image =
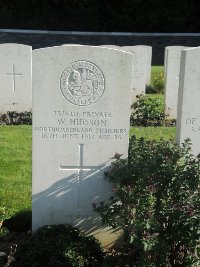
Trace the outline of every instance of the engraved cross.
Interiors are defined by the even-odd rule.
[[[7,73],[7,75],[12,75],[13,77],[13,91],[15,91],[15,85],[16,81],[15,80],[15,76],[21,76],[22,74],[15,73],[15,65],[13,65],[12,68],[12,73]]]
[[[82,177],[83,179],[84,170],[98,170],[99,168],[99,166],[93,166],[87,165],[89,166],[84,166],[83,161],[83,150],[84,144],[78,144],[79,148],[79,165],[77,166],[66,166],[60,165],[60,170],[74,170],[78,171],[78,209],[80,206],[80,198],[79,185],[81,181]]]

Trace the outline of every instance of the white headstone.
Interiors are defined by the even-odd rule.
[[[115,49],[119,49],[120,51],[120,46],[114,45],[108,45],[104,44],[106,45],[100,45],[100,47],[103,47]]]
[[[178,100],[177,127],[176,134],[176,139],[179,145],[186,139],[189,138],[192,142],[192,150],[195,155],[200,154],[200,47],[196,47],[198,48],[193,48],[187,49],[181,52],[181,57],[180,78]]]
[[[104,172],[108,170],[113,156],[117,153],[127,156],[129,133],[130,103],[132,55],[125,52],[107,48],[84,46],[63,46],[41,49],[33,51],[33,219],[32,223],[33,231],[43,225],[69,223],[80,228],[88,234],[94,234],[106,246],[111,246],[118,237],[119,233],[107,228],[102,227],[100,217],[93,210],[92,204],[108,199],[111,194],[111,185],[104,178]]]
[[[165,48],[165,61],[164,59],[165,64],[164,68],[165,82],[165,114],[167,114],[167,117],[171,119],[176,119],[177,115],[177,111],[178,91],[179,81],[180,65],[180,61],[181,51],[187,47],[181,46],[169,46]]]
[[[146,85],[149,85],[151,81],[151,72],[152,56],[152,48],[151,46],[143,45],[137,45],[134,47],[139,47],[145,50],[146,50],[147,55],[146,60]]]
[[[150,46],[146,46],[147,50],[147,69],[146,84],[149,85],[150,85],[151,81],[151,75],[152,59],[152,47]]]
[[[145,94],[146,84],[146,80],[147,74],[146,76],[147,62],[147,49],[142,46],[124,46],[120,48],[124,51],[125,51],[129,52],[133,54],[133,63],[132,82],[131,99],[131,103],[134,103],[136,100],[136,96],[141,94]]]
[[[32,49],[30,46],[19,44],[13,44],[8,43],[4,44],[0,44],[0,113],[6,113],[9,111],[23,112],[24,111],[30,111],[32,107],[32,91],[31,87],[32,83],[31,79],[32,57]]]

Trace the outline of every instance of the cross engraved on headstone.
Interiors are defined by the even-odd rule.
[[[84,170],[97,170],[100,168],[97,166],[84,166],[83,161],[83,148],[84,144],[78,144],[79,146],[79,165],[77,166],[66,166],[60,165],[60,170],[74,170],[78,171],[78,209],[80,206],[80,198],[79,185],[81,181],[82,177],[83,179]]]
[[[12,73],[7,73],[7,75],[12,75],[13,77],[13,91],[15,91],[15,85],[16,81],[15,80],[15,76],[21,76],[22,74],[15,73],[15,65],[13,65],[12,68]]]

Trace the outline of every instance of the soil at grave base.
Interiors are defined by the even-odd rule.
[[[0,238],[0,252],[5,252],[8,256],[13,248],[17,246],[20,242],[25,241],[31,238],[31,233],[30,231],[28,232],[10,232],[7,236],[3,237]]]

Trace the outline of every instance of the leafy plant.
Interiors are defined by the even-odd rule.
[[[95,209],[101,216],[104,223],[114,228],[121,226],[124,230],[125,242],[134,248],[138,253],[137,266],[146,266],[150,267],[159,266],[200,266],[200,182],[200,157],[194,157],[191,153],[191,148],[189,140],[186,140],[180,148],[176,143],[168,141],[146,141],[142,138],[137,140],[134,136],[130,139],[129,155],[127,159],[119,159],[112,163],[110,172],[106,173],[106,177],[113,185],[114,196],[107,202],[101,202]]]
[[[163,73],[160,73],[159,76],[154,77],[152,82],[153,86],[157,91],[157,92],[162,93],[164,93],[164,77]]]
[[[164,93],[164,85],[165,87],[164,80],[164,75],[162,72],[153,77],[151,85],[147,86],[146,89],[146,93],[149,94]]]
[[[42,267],[46,266],[51,267],[60,267],[64,266],[75,267],[95,266],[97,262],[101,263],[103,259],[103,253],[101,247],[94,237],[85,237],[79,230],[68,225],[52,225],[48,226],[45,226],[39,229],[35,235],[30,240],[23,243],[18,247],[15,257],[16,261],[12,266],[28,267],[26,266],[34,267]]]
[[[155,94],[159,93],[157,89],[152,85],[147,85],[146,88],[145,92],[146,90],[146,94]]]
[[[139,95],[137,96],[137,100],[133,105],[134,111],[131,115],[130,122],[132,127],[133,126],[160,126],[163,124],[164,116],[164,105],[162,101],[161,103],[161,100],[157,98],[153,98],[145,95]]]
[[[0,125],[21,125],[26,124],[31,125],[32,123],[32,113],[27,111],[18,113],[18,112],[13,111],[11,112],[7,112],[7,114],[0,114]]]

